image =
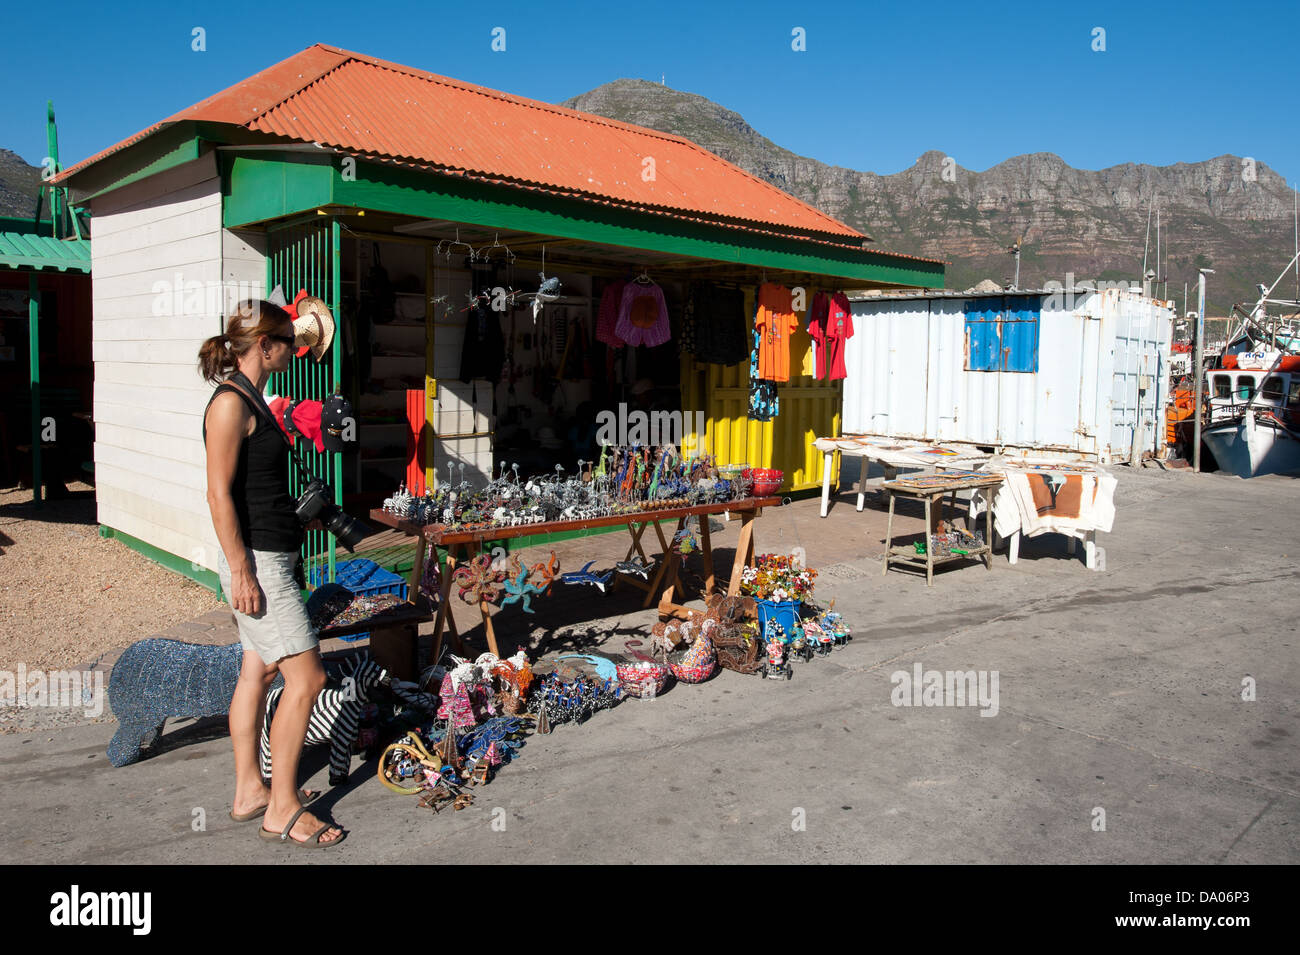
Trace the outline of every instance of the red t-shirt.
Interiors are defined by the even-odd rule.
[[[814,297],[813,303],[809,313],[808,333],[815,343],[815,356],[816,360],[814,378],[820,380],[826,378],[827,372],[825,331],[830,299],[826,292],[818,292]]]
[[[851,306],[846,296],[838,291],[831,296],[824,336],[829,381],[846,378],[847,374],[844,357],[847,339],[853,336],[854,330],[851,315]]]

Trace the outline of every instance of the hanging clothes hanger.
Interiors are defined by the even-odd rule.
[[[494,241],[492,245],[481,250],[477,253],[484,262],[488,262],[493,251],[499,248],[503,250],[503,260],[509,266],[513,266],[514,262],[517,257],[507,246],[499,241],[499,233],[494,234]]]
[[[435,248],[435,254],[446,254],[449,261],[451,256],[453,248],[459,247],[467,250],[468,260],[471,264],[477,260],[477,254],[470,244],[460,241],[459,234],[459,229],[457,228],[455,234],[455,239],[443,239],[438,242]]]

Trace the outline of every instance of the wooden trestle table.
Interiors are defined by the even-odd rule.
[[[636,554],[648,565],[652,563],[641,542],[647,528],[653,527],[663,555],[648,582],[639,580],[633,575],[621,575],[619,579],[647,593],[642,607],[649,607],[657,594],[660,615],[684,617],[689,610],[672,599],[680,586],[681,556],[671,546],[672,537],[666,537],[659,522],[677,520],[673,538],[691,516],[706,518],[700,521],[700,546],[706,573],[704,599],[716,592],[716,578],[707,515],[736,513],[742,521],[726,594],[739,594],[742,569],[755,563],[754,521],[761,515],[763,507],[779,506],[781,498],[773,496],[703,505],[638,511],[584,520],[569,520],[468,530],[448,529],[442,524],[419,525],[377,508],[370,511],[371,521],[400,530],[417,538],[416,556],[410,578],[410,594],[418,594],[424,567],[426,543],[444,550],[440,568],[440,598],[435,618],[433,661],[441,659],[443,632],[449,632],[455,648],[464,652],[451,606],[452,577],[458,565],[471,561],[497,541],[626,525],[631,539],[624,561]],[[482,600],[479,606],[490,651],[500,656],[487,602]]]

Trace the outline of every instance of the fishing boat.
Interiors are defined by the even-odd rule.
[[[1209,424],[1203,428],[1202,438],[1220,468],[1248,478],[1261,474],[1300,471],[1300,356],[1264,351],[1225,356],[1223,366],[1208,371]]]
[[[1234,305],[1234,313],[1243,319],[1211,367],[1205,369],[1205,393],[1208,397],[1208,413],[1201,437],[1220,468],[1246,478],[1262,474],[1300,472],[1300,329],[1295,315],[1300,303],[1269,298],[1273,290],[1260,285],[1261,297],[1250,310]],[[1270,318],[1266,311],[1269,305],[1291,309],[1291,316]]]

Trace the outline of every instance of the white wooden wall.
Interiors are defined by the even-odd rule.
[[[202,415],[212,390],[196,370],[201,341],[221,331],[226,298],[233,294],[250,294],[265,287],[265,264],[259,236],[239,236],[222,229],[220,183],[215,161],[211,155],[92,200],[92,239],[95,460],[99,522],[190,561],[195,568],[216,569],[218,547],[207,505]]]

